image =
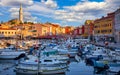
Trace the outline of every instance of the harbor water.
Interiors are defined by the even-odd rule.
[[[69,67],[67,71],[66,70],[65,74],[55,74],[58,75],[104,75],[102,74],[94,74],[94,68],[91,66],[87,66],[85,62],[83,61],[85,60],[80,60],[80,62],[78,62],[73,58],[71,58],[70,61]],[[19,74],[15,72],[14,71],[16,62],[18,62],[18,60],[0,60],[0,75],[29,75],[27,74]]]
[[[88,54],[88,56],[90,52],[89,51],[88,51],[83,55],[84,56],[79,56],[80,58],[78,62],[75,58],[75,57],[69,59],[69,63],[68,68],[64,74],[54,74],[54,75],[106,75],[106,69],[104,72],[104,70],[100,73],[97,72],[97,74],[96,73],[96,69],[95,71],[96,64],[93,66],[93,63],[92,66],[91,66],[87,64],[86,64],[85,60],[86,60],[84,55],[88,52]],[[15,71],[15,67],[18,62],[22,60],[23,59],[13,60],[15,59],[11,60],[6,60],[0,59],[0,75],[31,75],[29,74],[24,74],[16,73]],[[98,49],[93,51],[93,52],[90,53],[92,53],[97,54],[97,50],[98,50],[98,53],[100,53],[100,51],[105,50],[107,49],[103,49],[99,50],[101,49],[98,47],[95,48]],[[39,42],[39,40],[33,40],[33,41],[31,42],[35,44]],[[12,42],[12,44],[16,41],[12,40],[8,40],[10,41],[6,40],[10,43]],[[16,42],[21,45],[22,43],[23,45],[25,44],[21,41]],[[115,53],[118,55],[119,55],[119,51]],[[90,45],[87,46],[86,45],[85,49],[88,48],[88,46],[90,46]],[[94,60],[96,60],[99,58],[97,56],[97,59],[95,59],[95,57],[94,56]],[[120,60],[118,58],[120,57],[118,56],[117,60]],[[47,40],[48,43],[50,40]],[[111,74],[107,74],[108,75],[113,75]],[[46,40],[43,41],[46,42]],[[92,61],[94,64],[93,60]],[[117,64],[116,62],[115,64]],[[119,73],[117,74],[119,75]]]

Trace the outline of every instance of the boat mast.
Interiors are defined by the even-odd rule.
[[[40,52],[41,49],[39,47],[38,52],[38,70],[37,75],[39,75],[40,63],[40,56],[41,50]],[[41,45],[40,46],[41,48]]]
[[[18,42],[18,35],[16,34],[15,42],[16,46],[15,44],[15,49],[17,52]]]

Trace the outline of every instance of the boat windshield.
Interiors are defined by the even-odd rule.
[[[52,60],[44,60],[44,62],[52,62]]]

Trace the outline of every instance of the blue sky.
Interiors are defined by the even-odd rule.
[[[107,13],[113,12],[119,8],[120,6],[120,0],[0,0],[0,21],[4,21],[3,22],[7,21],[11,19],[18,18],[19,16],[19,7],[22,2],[24,14],[24,21],[28,21],[37,22],[43,23],[48,22],[60,24],[62,26],[79,26],[84,24],[85,20],[94,20],[103,16],[106,16]]]

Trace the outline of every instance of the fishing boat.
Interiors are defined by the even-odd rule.
[[[70,58],[69,57],[67,52],[67,55],[64,51],[63,49],[63,51],[55,49],[52,49],[48,48],[50,49],[45,49],[42,51],[41,52],[41,57],[44,57],[42,58],[47,57],[57,59],[57,60],[66,62],[67,63],[68,63]]]
[[[65,63],[67,62],[56,60],[58,59],[48,57],[40,58],[40,59],[39,61],[37,57],[32,55],[33,56],[29,56],[30,59],[20,62],[16,67],[15,71],[18,73],[31,74],[38,74],[36,73],[45,74],[52,74],[65,73],[68,67],[69,66]],[[38,64],[39,62],[39,66]]]
[[[75,59],[78,63],[81,59],[79,55],[75,55]]]
[[[72,57],[76,57],[75,56],[78,52],[78,47],[72,47],[68,48],[64,46],[57,46],[53,49],[55,49],[59,52],[57,53],[60,54],[67,55],[72,58]]]
[[[116,66],[110,66],[110,67],[107,72],[108,75],[120,75],[120,65],[118,66],[117,67],[117,63]]]
[[[17,49],[13,46],[9,46],[11,47],[4,48],[4,49],[0,51],[0,59],[18,59],[25,56],[26,54],[24,50],[19,50],[21,49],[15,50]]]
[[[120,73],[120,62],[118,61],[103,61],[99,60],[101,61],[95,61],[94,64],[94,68],[96,68],[97,72],[103,71],[107,71],[107,75],[119,75]]]

